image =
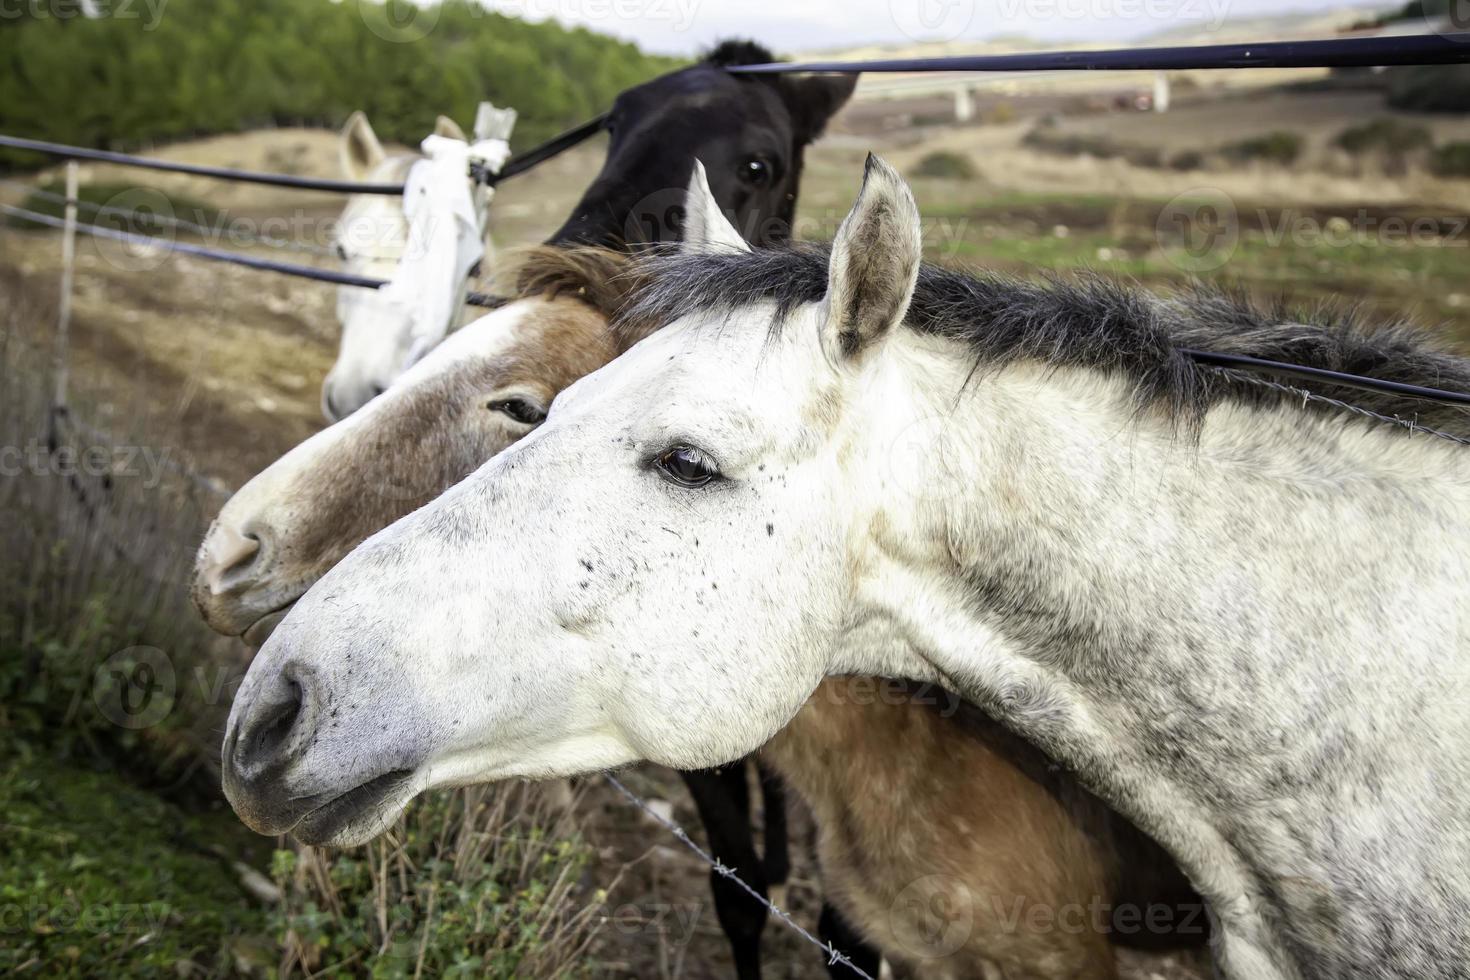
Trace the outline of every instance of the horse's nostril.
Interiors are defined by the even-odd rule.
[[[323,389],[322,405],[323,409],[323,414],[329,423],[334,423],[341,420],[344,416],[341,410],[334,401],[333,393],[330,387]]]
[[[264,773],[285,764],[309,740],[308,695],[301,684],[282,678],[276,697],[259,703],[256,711],[243,722],[234,745],[233,760],[236,770],[247,777]]]
[[[206,543],[206,560],[203,570],[204,577],[211,592],[216,595],[239,583],[243,573],[258,560],[263,551],[261,536],[255,531],[238,529],[232,525],[221,524],[214,529]]]

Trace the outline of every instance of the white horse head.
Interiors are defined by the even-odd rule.
[[[488,248],[485,219],[490,190],[470,177],[468,157],[471,151],[490,155],[497,170],[507,152],[502,138],[470,144],[455,121],[439,115],[433,135],[424,142],[427,156],[387,155],[363,112],[354,112],[340,135],[343,175],[356,182],[405,183],[404,196],[353,195],[336,226],[335,244],[347,272],[389,282],[377,291],[353,286],[339,286],[337,314],[343,330],[339,355],[323,386],[323,414],[332,422],[346,416],[385,389],[393,379],[442,339],[459,319],[471,272]]]
[[[1214,374],[1184,356],[1198,346],[1331,366],[1368,365],[1397,380],[1470,389],[1470,366],[1406,334],[1372,335],[1287,322],[1208,296],[1165,302],[1118,286],[1020,283],[920,267],[919,213],[894,171],[870,160],[862,191],[829,250],[738,251],[703,193],[692,204],[708,243],[647,262],[625,329],[663,328],[559,396],[545,424],[441,497],[366,541],[308,591],[260,652],[233,706],[222,757],[227,795],[256,830],[345,845],[375,836],[419,790],[482,780],[574,774],[646,758],[683,769],[720,764],[752,751],[788,721],[824,676],[851,671],[942,682],[1064,764],[1175,856],[1218,916],[1217,963],[1228,978],[1457,976],[1470,943],[1470,710],[1470,456],[1464,448]],[[1410,414],[1402,398],[1361,394],[1355,400],[1385,416]],[[1466,434],[1464,418],[1425,408],[1420,420]]]

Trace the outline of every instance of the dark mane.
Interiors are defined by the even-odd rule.
[[[1450,353],[1425,332],[1400,321],[1367,328],[1355,311],[1264,311],[1238,296],[1203,287],[1167,297],[1093,275],[1033,282],[997,274],[959,272],[926,264],[921,268],[916,293],[904,322],[911,330],[952,339],[967,346],[979,375],[1022,361],[1096,370],[1128,379],[1139,409],[1161,410],[1189,425],[1199,421],[1208,407],[1225,397],[1258,402],[1288,395],[1199,364],[1180,351],[1190,348],[1246,355],[1433,387],[1470,392],[1470,361]],[[821,300],[826,292],[829,247],[800,243],[746,253],[696,254],[661,248],[635,262],[636,285],[615,324],[620,333],[634,338],[691,313],[726,314],[757,301],[774,304],[773,335],[797,307]],[[1312,383],[1312,391],[1381,413],[1470,437],[1470,416],[1463,408],[1387,394]]]
[[[698,61],[720,67],[771,63],[777,60],[775,56],[768,48],[751,40],[729,39],[720,42],[701,57]]]

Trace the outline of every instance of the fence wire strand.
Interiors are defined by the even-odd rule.
[[[91,214],[113,216],[143,223],[155,223],[193,233],[206,240],[220,235],[220,230],[174,216],[109,206],[80,199],[69,199],[66,195],[44,190],[20,181],[0,178],[0,186],[25,192],[37,198],[65,206],[71,204]],[[284,249],[331,258],[338,258],[335,250],[309,242],[301,242],[283,238],[234,230],[230,235],[244,239],[246,244]]]
[[[1239,382],[1276,391],[1302,401],[1327,405],[1342,411],[1375,421],[1406,429],[1410,434],[1421,433],[1463,446],[1470,446],[1470,439],[1417,423],[1412,420],[1380,413],[1334,398],[1316,393],[1307,389],[1277,381],[1238,369],[1204,365],[1205,369]]]
[[[612,774],[604,772],[604,778],[631,803],[662,826],[713,870],[734,883],[768,910],[770,914],[828,957],[828,965],[842,964],[863,980],[875,980],[829,942],[823,942],[791,918],[789,914],[760,893],[738,876],[738,870],[725,865],[698,845],[681,826],[655,811],[645,800],[629,789]]]

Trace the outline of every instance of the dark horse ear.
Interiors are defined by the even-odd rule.
[[[855,74],[828,74],[779,75],[778,90],[793,120],[797,145],[805,145],[819,137],[830,119],[848,100],[852,94],[859,76]]]
[[[850,98],[857,82],[858,74],[767,75],[745,76],[769,82],[774,78],[774,85],[793,119],[796,146],[804,146],[820,136],[827,122]],[[730,39],[721,42],[705,54],[701,61],[719,67],[772,63],[778,59],[768,48],[750,40]]]

